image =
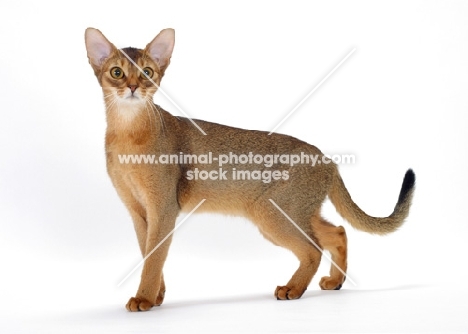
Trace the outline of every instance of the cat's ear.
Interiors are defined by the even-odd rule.
[[[146,46],[145,51],[159,66],[163,74],[169,64],[171,56],[173,51],[175,39],[175,33],[173,29],[164,29]]]
[[[110,55],[116,49],[114,45],[108,41],[106,37],[98,30],[93,28],[87,28],[85,32],[85,41],[87,52],[88,59],[95,72],[100,70],[103,63]]]

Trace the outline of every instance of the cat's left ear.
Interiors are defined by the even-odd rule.
[[[169,65],[171,56],[173,51],[175,39],[175,33],[173,29],[164,29],[145,47],[145,52],[149,54],[152,59],[158,64],[162,73],[163,74],[168,65]]]
[[[87,28],[85,34],[85,42],[89,61],[96,74],[99,70],[100,71],[103,63],[110,55],[116,49],[114,45],[108,41],[106,37],[97,29],[91,28]]]

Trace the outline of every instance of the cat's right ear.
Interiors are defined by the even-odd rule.
[[[109,57],[112,52],[116,49],[114,45],[108,41],[106,37],[97,29],[91,28],[87,28],[85,32],[85,42],[87,51],[87,55],[90,63],[96,73],[100,71],[103,63]]]

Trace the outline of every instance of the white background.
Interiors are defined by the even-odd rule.
[[[1,333],[130,332],[238,333],[245,332],[467,332],[466,243],[468,224],[466,216],[468,145],[467,137],[468,87],[468,3],[460,1],[350,1],[188,2],[166,1],[59,2],[6,0],[1,2],[0,173],[0,327]],[[406,168],[414,168],[418,182],[410,218],[398,232],[383,238],[355,231],[326,204],[323,212],[328,219],[347,228],[349,241],[349,275],[357,284],[346,283],[342,291],[320,292],[317,283],[330,266],[325,260],[301,301],[279,302],[272,297],[275,286],[287,283],[298,263],[289,252],[267,243],[250,223],[242,219],[212,215],[193,215],[175,234],[165,272],[168,288],[164,305],[144,314],[127,313],[123,305],[137,290],[139,271],[118,288],[117,284],[141,259],[130,218],[114,191],[105,170],[104,151],[105,118],[101,92],[87,60],[83,32],[88,25],[99,29],[118,47],[144,47],[164,27],[176,29],[176,44],[171,64],[161,85],[189,116],[249,129],[271,130],[354,47],[357,51],[277,130],[314,144],[329,154],[356,154],[356,164],[339,167],[353,199],[369,214],[386,217],[393,209]],[[177,116],[181,112],[159,94],[155,101]]]

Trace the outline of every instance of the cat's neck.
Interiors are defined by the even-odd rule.
[[[135,103],[130,102],[108,103],[106,100],[106,111],[107,127],[106,136],[114,140],[123,141],[129,144],[135,144],[140,145],[147,142],[155,141],[160,134],[161,116],[157,116],[159,111],[157,106],[153,104]]]

